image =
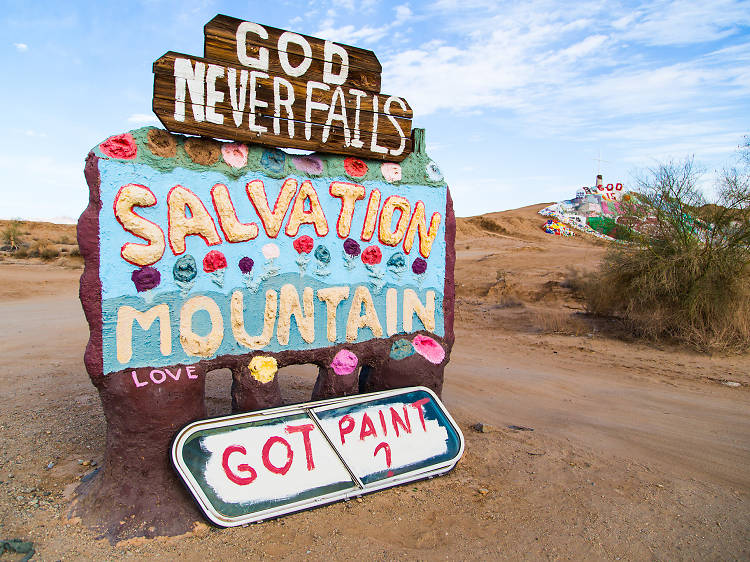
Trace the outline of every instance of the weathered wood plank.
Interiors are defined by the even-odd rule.
[[[382,113],[388,100],[387,96],[375,95],[380,112],[373,112],[373,96],[359,97],[360,111],[356,111],[356,96],[350,96],[342,89],[345,111],[346,123],[353,135],[358,129],[363,137],[376,130],[380,136],[409,137],[411,129],[411,119],[398,116],[397,113],[408,113],[399,106],[399,99],[389,103],[389,110],[396,115]],[[211,106],[222,126],[231,128],[248,127],[251,114],[273,118],[276,112],[272,78],[258,80],[255,90],[256,98],[266,106],[250,106],[250,80],[243,101],[240,88],[229,88],[226,76],[215,81],[215,89],[223,94],[223,100],[214,102]],[[297,84],[294,88],[295,102],[291,104],[291,117],[284,104],[279,104],[279,117],[303,122],[307,120],[325,126],[329,117],[329,109],[311,109],[308,118],[306,93],[303,85]],[[154,103],[162,112],[175,113],[176,105],[175,76],[162,71],[165,65],[158,65],[159,70],[154,77]],[[192,106],[194,102],[201,107],[198,117],[207,119],[206,110],[208,103],[204,83],[200,82],[200,93],[194,98],[189,85],[184,85],[179,96],[185,100],[184,106],[186,115],[196,118]],[[310,100],[328,105],[332,102],[333,91],[315,90]],[[342,106],[339,98],[337,103],[332,124],[341,125]],[[282,99],[286,99],[287,93],[283,87]],[[240,81],[239,71],[235,80]],[[400,139],[393,145],[398,146]]]
[[[227,82],[227,69],[234,69],[236,77],[236,83],[239,87],[241,74],[243,70],[249,74],[250,70],[239,65],[227,63],[219,60],[186,55],[174,52],[168,52],[153,63],[153,72],[158,75],[159,80],[165,79],[164,86],[160,85],[159,92],[165,91],[168,81],[174,89],[174,64],[176,57],[190,60],[192,65],[198,62],[220,66],[225,69],[222,76],[216,79],[217,90],[225,93],[225,102],[230,110],[229,89]],[[259,86],[257,90],[257,99],[264,102],[273,103],[274,96],[273,87],[273,74],[269,73],[270,77],[257,80]],[[307,81],[282,75],[279,76],[291,84],[294,92],[295,100],[305,100],[307,93]],[[395,116],[408,119],[412,118],[412,111],[406,99],[400,98],[404,105],[404,109],[397,103],[391,104],[390,113]],[[357,97],[351,93],[352,88],[348,84],[341,87],[345,95],[345,105],[348,113],[356,111]],[[314,89],[311,99],[317,102],[328,100],[337,86],[331,85],[329,91]],[[373,112],[371,91],[367,96],[360,97],[360,110]],[[385,102],[390,96],[386,94],[378,94],[378,112],[385,114],[383,107]],[[286,96],[286,89],[281,87],[282,96]]]
[[[329,138],[327,143],[321,143],[322,128],[321,124],[312,124],[312,134],[310,140],[306,140],[304,135],[290,140],[286,134],[286,129],[282,127],[282,134],[276,136],[273,132],[260,134],[244,128],[232,131],[232,137],[228,137],[226,127],[210,123],[187,120],[183,122],[176,121],[172,114],[159,110],[156,98],[154,104],[154,111],[161,122],[167,130],[219,139],[233,140],[258,144],[271,147],[287,147],[346,155],[369,159],[398,162],[404,159],[411,151],[412,144],[411,139],[404,139],[404,151],[398,156],[373,152],[370,149],[370,137],[363,137],[364,146],[360,148],[345,145],[344,133],[341,127],[332,127]],[[260,123],[267,126],[272,123],[270,118],[263,117]],[[378,144],[383,145],[383,140],[378,136]]]
[[[301,119],[288,119],[281,117],[275,119],[272,112],[256,112],[251,114],[245,113],[239,127],[235,122],[232,115],[225,115],[223,124],[210,123],[204,119],[200,121],[195,119],[191,103],[186,104],[185,118],[182,122],[175,118],[175,110],[174,100],[166,99],[154,96],[152,106],[154,111],[161,120],[162,115],[169,120],[178,123],[196,124],[204,123],[217,129],[217,137],[232,139],[237,133],[245,136],[250,135],[254,140],[258,134],[265,135],[270,134],[286,142],[296,142],[296,140],[305,138],[306,125],[310,122],[311,141],[317,138],[318,142],[322,142],[322,135],[325,124],[320,122],[308,121]],[[405,135],[400,135],[390,122],[385,119],[378,122],[377,144],[391,149],[398,149],[404,138],[408,145],[410,137]],[[335,137],[343,145],[345,141],[344,128],[337,122],[329,126],[331,136]],[[367,123],[368,129],[360,129],[359,139],[369,146],[373,131],[372,123]],[[252,116],[252,125],[256,128],[264,127],[267,131],[260,133],[250,130],[250,120]],[[356,138],[354,129],[349,128],[349,135],[350,141]],[[205,117],[206,106],[200,106],[201,110]],[[218,129],[224,129],[223,136],[218,133]],[[289,135],[291,122],[292,136]],[[275,141],[274,146],[282,146]],[[279,121],[277,126],[274,121]]]
[[[229,61],[242,65],[237,53],[237,30],[243,20],[222,15],[218,15],[204,26],[204,53],[205,57]],[[380,91],[380,75],[382,68],[378,59],[372,51],[339,43],[335,43],[346,50],[349,60],[349,72],[352,82],[357,82],[356,87],[375,92]],[[261,48],[265,47],[274,51],[269,51],[269,69],[273,72],[283,72],[279,62],[278,40],[286,30],[260,25],[268,34],[268,38],[264,39],[253,33],[244,34],[247,57],[257,58]],[[304,38],[310,46],[310,56],[313,62],[303,78],[310,80],[317,80],[322,77],[324,61],[328,60],[338,69],[340,59],[335,56],[326,56],[324,40],[305,35],[297,34]],[[304,55],[301,46],[290,42],[282,52],[288,53],[290,63],[295,66],[301,63]],[[313,78],[314,73],[320,78]]]

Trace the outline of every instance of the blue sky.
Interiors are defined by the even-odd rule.
[[[440,0],[431,3],[360,0],[229,2],[145,1],[85,3],[9,1],[0,14],[0,56],[4,77],[0,93],[3,109],[0,143],[0,218],[76,218],[86,205],[87,190],[83,176],[83,161],[90,147],[113,134],[156,122],[151,110],[152,62],[168,50],[202,56],[204,24],[219,13],[374,50],[383,67],[382,91],[407,98],[414,111],[414,126],[427,129],[428,152],[440,165],[452,189],[457,214],[464,216],[568,198],[581,185],[591,185],[600,163],[605,182],[630,182],[632,171],[665,159],[692,155],[710,171],[730,163],[737,146],[750,131],[750,0],[611,2]]]

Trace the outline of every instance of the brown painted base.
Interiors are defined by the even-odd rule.
[[[175,536],[189,532],[203,517],[171,466],[170,455],[171,441],[180,428],[194,420],[205,418],[205,369],[200,369],[188,379],[183,366],[180,380],[162,384],[151,383],[144,373],[120,372],[96,380],[107,423],[107,446],[104,465],[90,480],[81,484],[77,491],[78,496],[71,509],[71,514],[112,542],[117,542],[135,537]],[[337,348],[318,351],[319,373],[311,399],[316,400],[408,386],[426,385],[439,395],[442,389],[444,364],[432,365],[416,354],[401,360],[392,360],[388,354],[392,343],[388,339],[363,343],[363,368],[349,375],[337,375],[329,366]],[[267,383],[261,383],[251,376],[247,367],[248,358],[233,364],[232,410],[236,413],[282,406],[278,377]],[[301,362],[295,351],[276,355],[281,367]]]
[[[204,401],[204,376],[200,375],[173,390],[152,384],[138,388],[127,373],[119,373],[102,379],[98,387],[107,423],[106,455],[103,465],[90,481],[81,484],[77,491],[78,496],[71,508],[71,516],[80,517],[83,524],[101,533],[102,537],[114,542],[136,537],[151,537],[163,535],[176,535],[188,532],[202,517],[193,500],[179,480],[170,463],[170,448],[172,439],[178,430],[187,423],[207,416]]]

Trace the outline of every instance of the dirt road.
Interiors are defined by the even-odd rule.
[[[245,528],[221,530],[199,525],[191,536],[111,545],[65,517],[73,487],[102,460],[106,427],[94,387],[89,382],[81,360],[88,333],[77,297],[77,270],[3,263],[0,267],[0,460],[0,539],[14,537],[34,541],[40,560],[111,558],[204,560],[264,556],[319,559],[603,559],[748,559],[750,553],[750,357],[707,357],[678,349],[616,340],[596,332],[571,335],[544,333],[531,322],[540,309],[561,306],[560,299],[530,298],[526,304],[499,307],[488,299],[497,283],[460,295],[456,345],[446,377],[444,401],[465,432],[468,450],[456,469],[446,476]],[[458,265],[467,280],[476,278],[471,265],[496,260],[511,265],[506,282],[523,284],[526,295],[541,295],[551,279],[559,279],[565,261],[553,263],[536,284],[520,278],[524,264],[503,255],[534,242],[485,238],[471,245],[478,256]],[[313,388],[313,369],[296,368],[280,373],[285,400],[305,401]],[[229,413],[229,374],[217,371],[208,378],[207,397],[210,414]],[[496,426],[491,433],[477,433],[469,427],[478,421]],[[568,252],[586,252],[596,258],[596,249],[571,246]],[[527,252],[542,268],[541,249]],[[739,388],[721,384],[727,380],[741,382]],[[523,426],[534,431],[510,429],[508,425]],[[568,299],[568,312],[577,305]]]

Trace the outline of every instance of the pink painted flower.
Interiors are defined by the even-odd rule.
[[[222,252],[215,250],[213,250],[208,252],[204,258],[203,263],[203,268],[205,272],[210,273],[220,269],[227,268],[227,263],[226,258]]]
[[[236,169],[241,168],[247,164],[248,148],[245,144],[239,143],[227,143],[222,145],[221,150],[223,158],[227,164]]]
[[[311,252],[313,248],[314,244],[313,240],[310,236],[304,235],[294,241],[293,244],[294,249],[300,254],[304,253],[307,254]]]
[[[362,160],[352,157],[348,157],[344,159],[344,164],[345,170],[348,175],[356,178],[360,178],[365,176],[368,171],[368,167],[366,163]]]
[[[358,359],[356,355],[350,351],[343,349],[336,354],[331,364],[331,367],[336,375],[348,375],[354,372],[358,364]]]
[[[374,245],[370,245],[362,253],[361,258],[364,264],[371,265],[375,265],[380,263],[382,259],[382,253],[379,247]]]
[[[321,158],[316,156],[308,155],[306,156],[294,156],[292,159],[294,166],[300,171],[312,175],[319,175],[323,173],[323,162]]]
[[[402,180],[402,172],[400,164],[396,163],[385,162],[381,164],[381,172],[384,178],[387,182],[392,183]]]
[[[112,158],[123,159],[135,159],[137,152],[137,145],[133,136],[128,133],[112,136],[100,144],[100,148],[105,155]]]
[[[442,362],[445,357],[445,352],[441,345],[434,339],[420,334],[413,339],[412,344],[417,352],[433,364],[438,364]]]

